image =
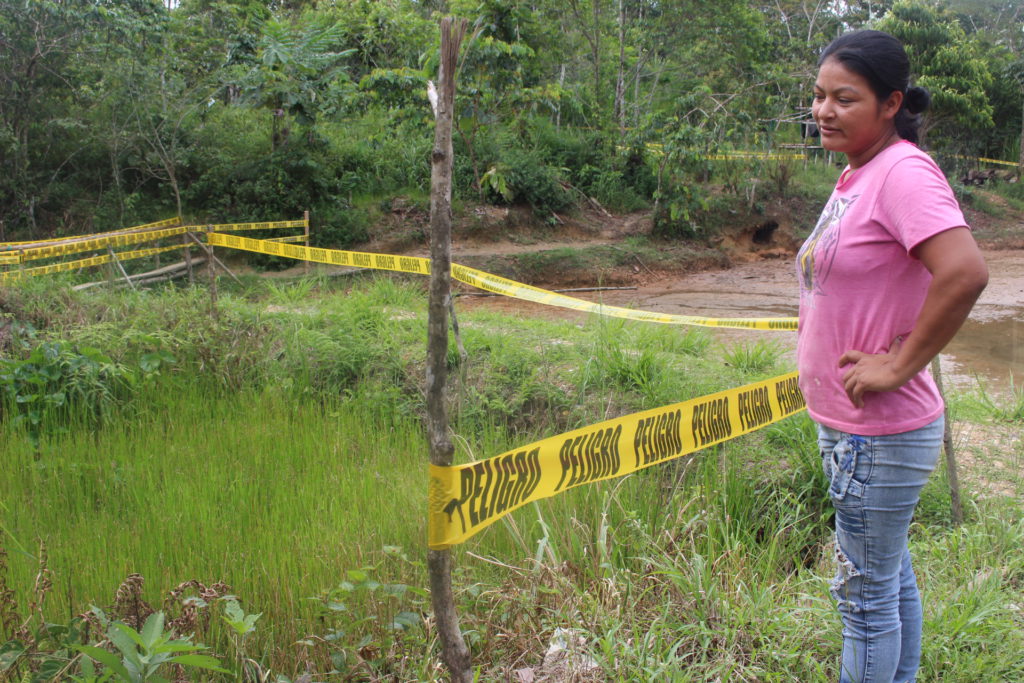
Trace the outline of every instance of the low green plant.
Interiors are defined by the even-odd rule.
[[[1011,373],[1009,380],[1009,386],[1007,392],[1002,396],[993,396],[980,377],[976,377],[977,391],[967,400],[973,403],[992,419],[1002,422],[1024,422],[1024,387],[1017,386]]]
[[[351,674],[367,668],[377,676],[386,677],[398,673],[398,669],[408,666],[402,653],[425,648],[427,635],[424,629],[424,615],[429,611],[429,592],[419,587],[399,582],[384,582],[376,578],[386,571],[385,562],[395,560],[402,564],[413,564],[422,568],[422,562],[411,561],[400,547],[386,545],[383,549],[385,559],[373,565],[347,571],[345,580],[316,598],[321,610],[320,622],[329,630],[314,638],[308,638],[301,642],[313,648],[320,641],[328,646],[334,674]]]
[[[87,409],[95,418],[102,418],[115,403],[126,396],[136,383],[138,376],[131,368],[117,363],[95,347],[74,348],[64,342],[41,342],[23,359],[0,359],[0,387],[9,407],[14,413],[14,424],[23,424],[33,443],[38,444],[47,422],[67,415],[68,411],[75,409]],[[141,369],[156,372],[162,364],[174,358],[158,353],[143,358]]]
[[[775,341],[762,339],[749,344],[737,344],[725,350],[724,359],[727,364],[745,373],[757,373],[766,371],[775,367],[784,353],[784,349]]]
[[[221,598],[224,605],[224,613],[221,620],[230,627],[230,637],[234,646],[238,664],[245,680],[266,680],[265,673],[259,663],[249,657],[248,649],[250,636],[256,631],[256,622],[262,617],[262,613],[255,613],[247,614],[240,605],[236,597],[228,595]]]
[[[120,683],[167,683],[168,679],[159,674],[174,665],[229,674],[214,657],[196,652],[207,648],[191,642],[191,638],[174,638],[164,627],[164,613],[158,611],[149,616],[139,632],[125,623],[115,621],[109,622],[101,611],[94,608],[93,613],[106,627],[107,642],[115,648],[115,652],[94,645],[74,647],[87,657],[82,663],[80,675],[71,677],[78,683],[101,683],[107,681],[116,681]],[[103,669],[97,670],[93,662],[101,664]]]

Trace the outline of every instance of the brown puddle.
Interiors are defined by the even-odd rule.
[[[976,375],[986,384],[1002,390],[1009,390],[1011,377],[1015,388],[1024,387],[1024,309],[1019,309],[1012,317],[982,320],[968,320],[942,354],[951,366],[951,371],[958,379],[961,387],[964,377],[971,378],[967,386],[978,386],[973,379]]]

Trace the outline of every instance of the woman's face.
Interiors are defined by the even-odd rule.
[[[880,151],[897,139],[894,120],[902,102],[903,93],[895,91],[884,101],[879,100],[865,78],[847,68],[839,61],[829,57],[821,66],[814,87],[814,98],[812,112],[820,131],[822,144],[825,149],[846,154],[851,167],[856,168],[866,163]]]

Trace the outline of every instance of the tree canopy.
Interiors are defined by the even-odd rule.
[[[358,203],[364,198],[426,191],[432,120],[425,84],[437,74],[437,19],[445,13],[467,18],[471,26],[460,65],[456,128],[455,195],[501,203],[525,201],[541,213],[562,210],[578,189],[622,209],[652,204],[683,220],[700,201],[689,187],[711,173],[702,155],[727,149],[767,149],[798,134],[798,128],[780,123],[807,108],[817,52],[842,30],[870,26],[890,31],[907,43],[917,83],[932,90],[935,106],[926,122],[926,143],[937,151],[1014,159],[1020,154],[1024,69],[1021,3],[1008,0],[951,0],[945,3],[850,0],[844,2],[647,0],[351,0],[0,0],[0,152],[6,172],[0,180],[0,225],[5,235],[41,236],[101,230],[181,212],[198,220],[288,217],[311,208],[326,237],[342,243],[360,238]]]

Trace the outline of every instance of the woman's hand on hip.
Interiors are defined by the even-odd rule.
[[[887,353],[871,354],[862,351],[852,350],[846,351],[839,360],[839,367],[852,366],[842,375],[846,394],[857,408],[863,408],[863,394],[868,391],[877,392],[893,391],[911,379],[897,363],[901,340],[898,336]]]

